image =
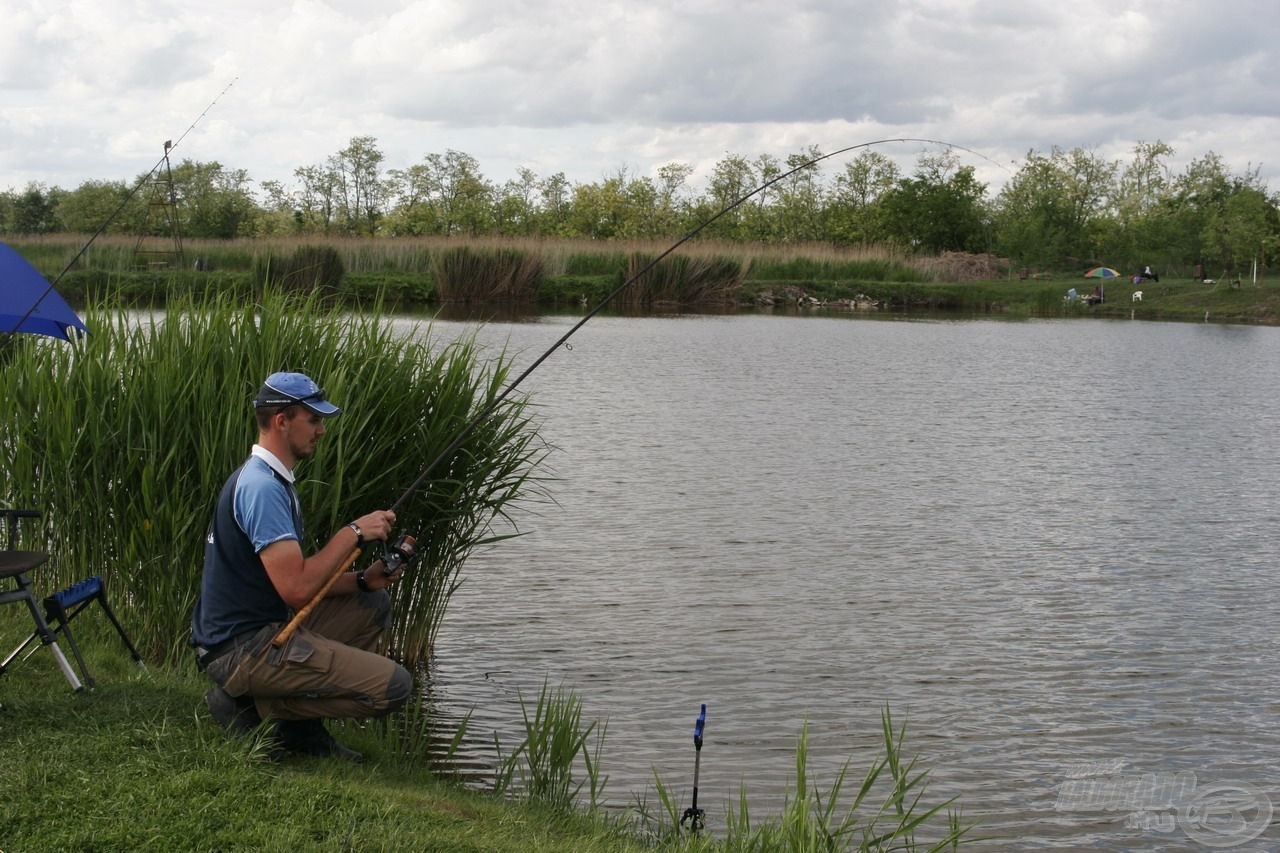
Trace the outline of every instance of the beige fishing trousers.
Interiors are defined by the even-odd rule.
[[[379,717],[399,708],[407,699],[413,678],[398,664],[375,650],[388,622],[391,601],[384,591],[323,598],[286,644],[276,649],[270,642],[284,625],[276,623],[237,639],[233,646],[208,664],[205,672],[232,697],[251,696],[262,719],[298,720],[318,718]]]

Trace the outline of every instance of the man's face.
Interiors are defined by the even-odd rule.
[[[315,451],[319,437],[326,432],[324,420],[320,416],[301,408],[292,418],[288,419],[287,438],[291,454],[297,459],[306,459],[312,457]]]

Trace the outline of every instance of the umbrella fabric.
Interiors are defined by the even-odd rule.
[[[1119,277],[1120,274],[1114,269],[1105,267],[1099,267],[1091,269],[1085,273],[1085,277],[1092,278],[1112,278]]]
[[[69,340],[73,329],[79,335],[88,333],[88,329],[61,296],[51,288],[46,278],[10,246],[0,243],[0,335],[17,332],[39,334]]]

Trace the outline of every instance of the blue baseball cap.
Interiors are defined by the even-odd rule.
[[[296,404],[321,417],[330,417],[340,414],[342,410],[332,403],[326,400],[324,391],[311,379],[304,374],[293,372],[279,372],[269,375],[253,400],[254,408],[265,407],[286,406]]]

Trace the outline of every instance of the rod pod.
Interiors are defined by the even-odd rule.
[[[695,833],[702,829],[705,825],[704,812],[697,804],[700,768],[700,755],[703,742],[703,736],[706,714],[706,704],[703,703],[692,734],[695,746],[695,769],[692,796],[692,804],[684,813],[680,821],[681,826],[688,824],[690,829]]]

